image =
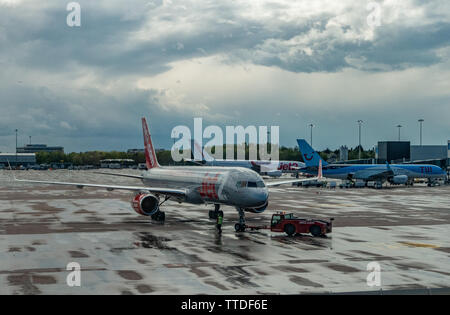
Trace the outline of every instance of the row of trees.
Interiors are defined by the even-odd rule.
[[[82,152],[78,153],[74,152],[70,153],[56,152],[40,152],[36,154],[37,164],[68,163],[75,165],[100,165],[100,161],[106,159],[131,159],[138,163],[145,163],[145,157],[144,153],[131,153],[115,151],[108,152],[98,151],[92,151],[88,152]],[[302,161],[301,155],[298,148],[281,147],[279,151],[279,160],[285,160]],[[156,153],[158,160],[161,165],[166,165],[181,164],[173,162],[170,150],[161,150]],[[326,160],[333,156],[339,157],[339,150],[332,151],[328,149],[318,153]],[[361,153],[361,158],[374,158],[376,153],[372,150],[364,151],[362,148]],[[358,147],[349,149],[349,159],[357,159],[359,152]],[[249,148],[246,146],[246,157],[248,160],[249,152]],[[224,147],[223,153],[225,159],[226,150]],[[238,150],[235,147],[235,152]]]
[[[326,150],[319,152],[319,153],[324,160],[328,160],[330,158],[335,157],[339,158],[339,150],[335,150],[333,151],[327,148]],[[354,160],[359,159],[359,146],[358,146],[354,148],[349,148],[348,153],[348,159],[350,160]],[[375,158],[375,152],[372,148],[372,150],[364,150],[361,146],[361,159],[368,159]]]
[[[129,159],[134,160],[136,164],[141,163],[145,163],[145,157],[144,153],[131,153],[115,151],[108,152],[98,151],[91,151],[87,152],[80,152],[78,153],[74,152],[66,154],[62,152],[40,152],[36,154],[36,159],[38,164],[67,163],[75,165],[100,165],[100,160],[111,159]],[[157,157],[160,164],[165,165],[175,164],[171,157],[171,152],[167,150],[157,152]]]

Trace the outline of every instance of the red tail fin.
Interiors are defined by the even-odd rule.
[[[160,166],[157,160],[154,148],[152,142],[151,137],[146,120],[145,118],[142,118],[142,124],[144,140],[145,150],[146,164],[148,169],[154,168]]]

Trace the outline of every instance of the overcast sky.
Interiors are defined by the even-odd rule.
[[[15,128],[19,129],[19,145],[26,143],[31,134],[33,142],[65,146],[66,152],[94,150],[121,150],[143,147],[140,117],[148,117],[155,146],[169,148],[173,142],[169,134],[176,125],[193,126],[193,117],[202,117],[205,125],[279,125],[281,145],[295,146],[297,137],[309,138],[308,124],[314,123],[313,144],[317,149],[336,148],[342,144],[353,147],[358,144],[357,119],[363,119],[362,146],[372,148],[378,140],[396,140],[398,136],[396,125],[402,124],[401,137],[415,144],[419,142],[419,117],[424,119],[424,144],[444,144],[450,137],[450,1],[389,0],[371,1],[220,0],[137,0],[133,1],[89,0],[77,1],[81,6],[81,27],[69,27],[66,22],[68,1],[0,0],[0,151],[15,151]]]

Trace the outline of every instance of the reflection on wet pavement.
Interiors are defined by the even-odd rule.
[[[50,186],[31,186],[9,182],[9,171],[0,171],[0,294],[102,294],[224,294],[338,292],[379,290],[366,285],[367,263],[375,261],[382,266],[382,289],[426,287],[433,288],[446,287],[450,282],[450,268],[448,263],[450,255],[450,187],[400,187],[378,191],[370,189],[336,190],[301,189],[292,187],[270,189],[270,208],[262,214],[248,214],[247,219],[254,224],[267,224],[274,210],[292,211],[299,217],[335,218],[333,233],[326,238],[315,238],[308,235],[290,237],[265,230],[236,234],[233,228],[238,216],[234,208],[224,207],[225,217],[223,234],[218,236],[214,223],[207,218],[210,207],[167,202],[164,206],[166,224],[155,223],[134,213],[129,206],[131,195],[127,192],[69,188]],[[87,172],[19,172],[17,176],[33,178],[111,183],[111,178]],[[68,262],[78,262],[81,266],[81,287],[66,286],[67,266]],[[135,185],[140,183],[130,178],[114,178],[114,183]]]

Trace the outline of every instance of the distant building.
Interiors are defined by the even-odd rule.
[[[18,153],[29,153],[48,152],[64,152],[64,147],[58,146],[54,146],[50,147],[45,144],[29,144],[22,147],[18,147],[17,150]]]
[[[348,160],[348,151],[349,151],[347,146],[341,146],[339,149],[339,157],[340,161],[344,161]]]
[[[434,159],[435,160],[447,159],[448,149],[446,145],[411,145],[410,150],[410,157],[411,161],[415,161],[430,160]]]
[[[450,168],[450,140],[448,140],[448,148],[447,163],[447,167]]]
[[[22,165],[25,166],[32,165],[36,164],[36,155],[33,153],[18,153],[16,156],[16,153],[0,153],[0,164],[1,164],[6,167],[8,166],[8,162],[13,166],[18,166]]]
[[[377,151],[377,155],[378,163],[382,164],[387,162],[391,163],[395,162],[399,163],[405,161],[410,161],[410,141],[382,141],[378,142]]]
[[[127,168],[131,166],[136,165],[136,163],[134,160],[130,159],[105,159],[100,161],[100,167],[103,168],[111,168],[115,169],[120,168]]]
[[[132,154],[141,153],[145,153],[145,149],[129,149],[128,148],[127,153]],[[155,149],[155,151],[156,153],[165,151],[165,149]]]
[[[404,141],[396,141],[378,142],[378,146],[376,148],[376,162],[382,164],[387,162],[392,163],[398,163],[431,164],[436,165],[444,169],[450,165],[450,139],[447,145],[410,145],[410,142]]]
[[[127,153],[131,154],[142,153],[146,152],[145,151],[145,149],[129,149],[128,148]]]

